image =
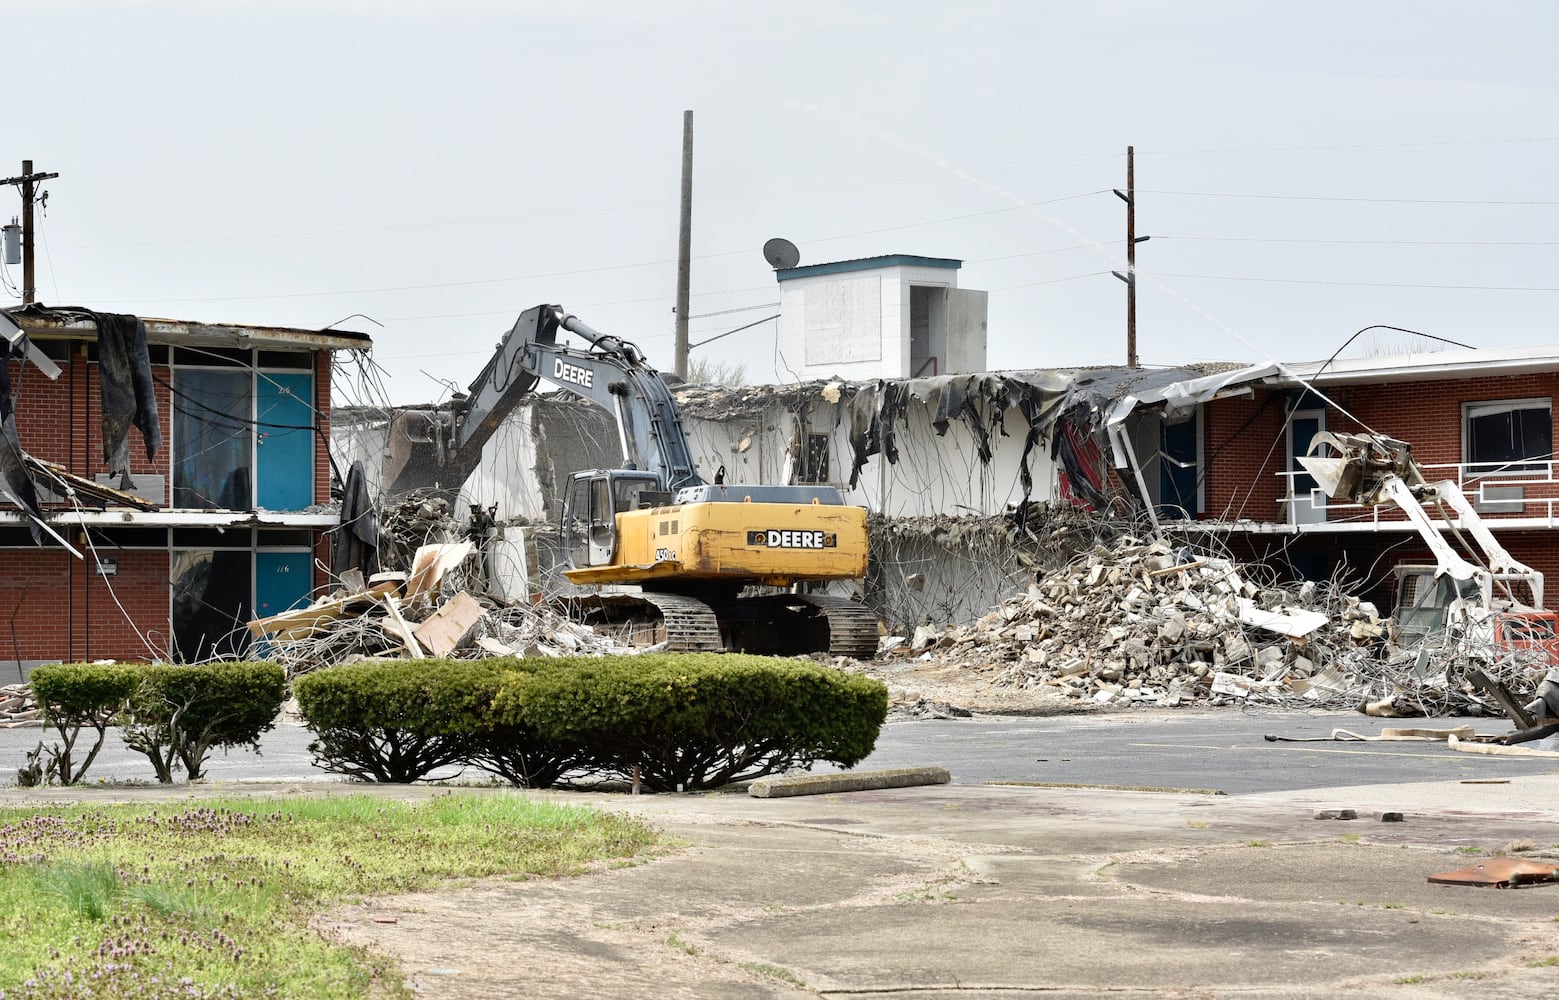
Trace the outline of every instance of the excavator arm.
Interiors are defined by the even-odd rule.
[[[447,411],[403,411],[391,426],[391,467],[386,470],[391,494],[436,484],[456,490],[478,466],[483,447],[520,401],[545,381],[583,397],[612,413],[618,428],[623,467],[651,472],[668,491],[703,484],[695,468],[687,435],[668,385],[634,344],[596,331],[555,305],[539,305],[522,313],[470,387],[468,395]],[[558,343],[559,331],[573,332],[589,343],[585,350]],[[397,461],[397,445],[405,460]]]
[[[1454,481],[1428,482],[1412,457],[1410,444],[1381,435],[1320,432],[1313,437],[1306,455],[1298,460],[1327,496],[1371,506],[1393,505],[1402,510],[1436,558],[1438,572],[1459,580],[1478,580],[1485,604],[1492,598],[1492,580],[1521,578],[1532,589],[1535,607],[1543,606],[1543,575],[1515,559],[1497,540]],[[1470,532],[1486,565],[1478,566],[1454,550],[1425,506],[1424,500],[1450,508],[1456,515],[1455,521],[1445,520],[1450,527]],[[1324,448],[1335,454],[1319,455]]]

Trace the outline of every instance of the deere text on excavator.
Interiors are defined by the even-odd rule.
[[[639,638],[677,651],[728,650],[781,654],[824,651],[859,658],[875,656],[879,631],[875,616],[856,599],[798,590],[805,584],[863,579],[868,565],[866,511],[846,503],[838,487],[827,485],[740,485],[706,482],[698,472],[683,422],[668,384],[633,343],[596,331],[555,305],[539,305],[522,313],[457,407],[430,415],[424,436],[435,459],[406,463],[390,478],[390,493],[441,483],[462,484],[478,463],[483,445],[519,401],[545,380],[613,413],[623,460],[619,468],[576,471],[563,489],[559,544],[570,583],[606,590],[568,598],[572,611],[586,623],[626,625]],[[571,332],[589,343],[584,349],[558,343],[559,331]]]

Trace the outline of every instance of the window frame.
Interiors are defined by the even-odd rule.
[[[1472,481],[1489,478],[1545,479],[1550,477],[1553,444],[1552,397],[1523,397],[1523,398],[1463,401],[1461,408],[1461,461],[1465,480]],[[1472,455],[1473,442],[1472,423],[1477,417],[1515,411],[1545,409],[1549,416],[1549,454],[1540,458],[1504,461],[1476,462]]]

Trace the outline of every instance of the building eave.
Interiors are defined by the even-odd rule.
[[[139,527],[188,528],[242,528],[247,527],[328,529],[340,525],[339,513],[196,511],[159,511],[145,512],[127,509],[58,512],[45,518],[54,529],[81,527],[108,528]],[[15,509],[0,509],[0,526],[25,526],[29,520]]]
[[[940,268],[956,270],[961,268],[962,261],[957,259],[925,257],[915,255],[895,254],[776,269],[775,275],[778,282],[803,278],[868,270],[876,270],[891,267],[915,267]]]
[[[1559,346],[1543,346],[1464,350],[1335,361],[1284,364],[1282,371],[1265,380],[1270,384],[1292,385],[1295,378],[1317,385],[1377,384],[1505,376],[1559,371]]]
[[[142,316],[149,343],[177,346],[298,350],[371,350],[373,340],[368,334],[345,330],[312,330],[262,325],[199,322]],[[82,309],[32,309],[7,311],[7,317],[31,337],[39,340],[96,338],[97,324]]]

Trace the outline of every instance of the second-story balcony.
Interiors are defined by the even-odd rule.
[[[1551,459],[1499,465],[1466,463],[1421,465],[1425,479],[1431,482],[1452,481],[1480,516],[1499,529],[1557,529],[1559,520],[1559,463]],[[1253,505],[1247,502],[1245,518],[1221,518],[1212,510],[1199,522],[1203,530],[1225,530],[1279,533],[1414,530],[1402,512],[1393,505],[1373,507],[1327,497],[1304,471],[1277,474],[1281,487],[1271,521],[1248,516]],[[1455,525],[1459,521],[1454,511],[1447,510],[1444,515]]]

